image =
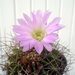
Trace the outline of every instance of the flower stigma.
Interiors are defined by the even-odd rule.
[[[41,29],[37,30],[34,30],[32,34],[32,37],[38,41],[40,41],[45,37],[46,33],[44,30],[39,30]]]

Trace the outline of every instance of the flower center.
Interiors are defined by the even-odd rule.
[[[35,30],[32,34],[33,38],[39,41],[41,41],[45,36],[45,31],[43,30]]]

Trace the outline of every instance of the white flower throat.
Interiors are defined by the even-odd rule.
[[[32,34],[32,37],[37,40],[40,41],[45,37],[45,32],[46,31],[42,30],[38,29],[40,30],[34,30]]]

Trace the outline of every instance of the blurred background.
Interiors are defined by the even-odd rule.
[[[42,10],[43,12],[47,10],[51,11],[52,13],[49,19],[50,22],[53,18],[57,17],[61,17],[60,25],[61,24],[66,25],[64,26],[66,27],[58,32],[59,38],[62,44],[68,46],[69,49],[70,47],[71,52],[75,54],[75,0],[0,0],[0,42],[2,39],[2,37],[6,37],[10,36],[8,34],[12,33],[12,29],[13,25],[19,24],[17,22],[18,17],[19,18],[23,18],[23,13],[25,13],[29,15],[31,17],[30,11],[31,12],[35,11],[34,12],[37,10]],[[69,75],[75,75],[75,64],[70,67],[74,70],[72,70],[70,71]],[[3,75],[3,73],[4,72],[0,71],[1,74]],[[1,50],[0,49],[0,54],[2,54]],[[1,58],[0,61],[1,63]]]

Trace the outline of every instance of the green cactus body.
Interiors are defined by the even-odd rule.
[[[44,51],[40,55],[36,53],[37,52],[33,49],[29,51],[24,53],[23,51],[22,53],[22,48],[16,48],[14,49],[13,50],[13,54],[10,54],[8,58],[9,62],[10,63],[6,64],[6,67],[5,67],[8,72],[8,74],[6,75],[20,75],[18,74],[25,75],[62,75],[67,64],[66,59],[63,54],[58,51],[59,50],[53,49],[52,52],[48,52],[45,48]]]

